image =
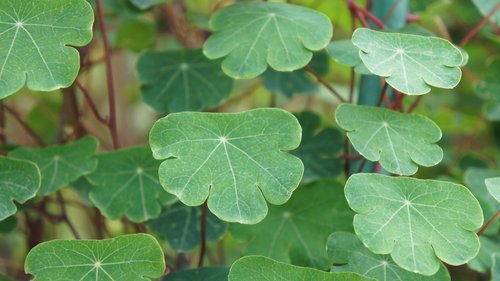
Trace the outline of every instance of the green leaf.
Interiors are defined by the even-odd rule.
[[[41,186],[37,195],[42,196],[47,195],[60,189],[79,178],[92,172],[97,167],[97,161],[94,157],[98,147],[98,142],[95,138],[89,137],[85,137],[81,139],[64,145],[56,145],[44,148],[20,148],[11,152],[10,156],[31,161],[35,163],[40,167],[41,177]]]
[[[479,237],[481,246],[478,255],[473,259],[468,262],[468,266],[472,269],[482,273],[488,272],[492,266],[492,258],[495,254],[500,255],[500,242],[498,237],[488,237],[483,235]]]
[[[490,13],[495,6],[499,3],[498,0],[472,0],[472,1],[476,6],[479,10],[482,15],[485,16]],[[500,25],[500,10],[497,10],[490,18],[491,21],[495,22]]]
[[[17,220],[15,216],[13,215],[8,217],[3,220],[0,220],[0,234],[5,234],[10,232],[14,230],[17,226]]]
[[[389,255],[378,255],[371,252],[361,243],[354,234],[343,232],[334,232],[328,239],[327,249],[329,257],[333,260],[332,272],[355,272],[365,276],[374,278],[380,281],[390,281],[394,280],[405,281],[449,281],[450,277],[445,267],[441,264],[438,271],[435,275],[429,276],[422,275],[407,271],[396,265]]]
[[[441,139],[441,129],[431,120],[424,116],[413,114],[405,114],[387,109],[368,106],[360,106],[349,104],[341,104],[336,111],[336,120],[340,127],[347,131],[347,136],[356,150],[367,159],[371,161],[380,161],[381,166],[387,171],[401,175],[411,175],[417,172],[418,165],[429,167],[437,164],[443,159],[443,150],[435,143]]]
[[[156,32],[155,25],[141,20],[130,20],[120,25],[119,29],[116,36],[116,45],[123,48],[127,48],[135,52],[139,52],[144,49],[148,49],[154,46],[156,38]]]
[[[249,226],[234,224],[230,225],[230,232],[237,239],[246,239],[250,241],[244,254],[260,254],[281,261],[303,266],[310,266],[325,270],[330,264],[325,249],[327,238],[331,232],[340,230],[351,231],[353,214],[344,198],[342,186],[334,180],[322,180],[298,189],[287,203],[281,206],[270,206],[268,217],[258,224]]]
[[[498,58],[490,62],[487,68],[487,72],[484,79],[478,83],[477,83],[475,88],[477,95],[486,101],[483,107],[483,112],[486,118],[491,121],[500,121],[500,81],[498,78],[500,75],[500,59]]]
[[[131,3],[136,7],[142,10],[145,10],[150,8],[156,5],[167,2],[167,0],[130,0]]]
[[[30,251],[25,261],[25,271],[35,276],[35,280],[40,281],[77,280],[86,281],[109,280],[132,281],[144,281],[160,277],[166,268],[162,250],[159,244],[152,236],[145,234],[121,235],[113,239],[99,240],[55,240],[39,244]]]
[[[268,65],[278,71],[292,71],[304,67],[311,59],[313,51],[318,51],[326,47],[332,37],[333,29],[329,18],[323,14],[311,9],[290,4],[278,3],[248,3],[244,4],[233,4],[215,13],[210,20],[210,27],[214,32],[205,43],[203,49],[205,55],[210,59],[225,58],[222,64],[223,71],[228,75],[235,78],[253,78],[264,72]]]
[[[450,89],[455,87],[461,79],[461,72],[460,67],[463,61],[462,55],[459,49],[445,39],[434,37],[396,33],[389,33],[376,31],[364,28],[359,28],[354,33],[352,39],[353,44],[360,49],[360,56],[365,66],[374,74],[384,77],[388,84],[400,92],[411,95],[419,95],[427,93],[432,89],[428,86]]]
[[[493,255],[492,260],[491,279],[493,281],[500,281],[500,254],[495,254],[496,255]]]
[[[491,178],[485,179],[485,184],[489,193],[490,193],[493,198],[495,198],[500,204],[500,177],[495,177],[497,178]]]
[[[369,75],[372,73],[364,65],[361,59],[359,54],[359,50],[355,47],[351,40],[339,40],[333,41],[326,47],[328,53],[334,60],[340,64],[353,67],[356,73]]]
[[[165,238],[173,249],[182,252],[186,252],[194,248],[200,244],[200,226],[202,211],[202,207],[190,207],[178,202],[176,204],[164,207],[160,216],[153,220],[148,222],[147,224],[151,229]],[[223,236],[226,228],[226,223],[219,220],[216,216],[209,212],[207,212],[206,227],[206,241],[217,241]]]
[[[208,207],[219,218],[226,221],[253,224],[262,220],[267,214],[266,200],[273,204],[283,204],[289,199],[293,191],[298,185],[303,174],[303,164],[298,158],[285,152],[296,148],[300,144],[301,132],[300,125],[293,115],[282,109],[259,109],[238,113],[205,113],[187,112],[171,114],[157,121],[150,132],[150,143],[155,159],[166,160],[161,165],[159,171],[160,182],[168,192],[174,194],[185,204],[191,206],[201,205],[208,197]]]
[[[221,267],[202,267],[200,268],[181,271],[175,271],[168,275],[169,276],[163,280],[166,281],[227,281],[228,279],[229,268]]]
[[[16,213],[17,208],[13,201],[20,203],[23,203],[32,198],[33,198],[40,187],[40,172],[37,166],[32,162],[7,158],[0,156],[0,175],[2,175],[0,179],[0,221],[5,219]]]
[[[320,178],[335,177],[339,175],[341,170],[341,162],[338,155],[343,146],[343,138],[337,129],[329,127],[320,130],[320,117],[312,112],[304,112],[296,115],[302,128],[303,132],[302,142],[299,147],[291,152],[293,154],[300,158],[304,164],[304,172],[303,181],[312,181]]]
[[[0,4],[0,69],[0,100],[18,91],[26,84],[29,89],[43,91],[49,91],[70,86],[76,77],[79,69],[79,58],[78,51],[71,46],[83,46],[90,42],[92,37],[93,11],[87,1],[81,0],[22,1],[14,0],[2,0]]]
[[[375,281],[375,279],[364,277],[355,273],[332,273],[321,271],[315,269],[295,266],[280,262],[261,256],[245,256],[232,264],[229,274],[229,281],[259,281],[263,280],[282,281],[304,281],[308,280],[323,281]]]
[[[142,222],[159,216],[161,211],[161,205],[159,201],[160,194],[165,192],[159,183],[157,173],[160,162],[153,158],[149,149],[144,147],[130,148],[103,154],[97,156],[99,163],[97,169],[87,177],[90,183],[94,185],[89,195],[91,200],[102,213],[109,218],[114,219],[118,219],[124,216],[134,222]]]
[[[228,98],[232,88],[233,80],[225,75],[220,68],[220,60],[214,61],[206,59],[200,50],[179,50],[181,51],[157,52],[147,52],[142,54],[137,65],[137,69],[139,77],[142,83],[142,94],[145,102],[154,108],[158,113],[184,111],[191,110],[196,111],[205,108],[211,108],[215,107]]]
[[[479,240],[474,231],[482,226],[483,218],[480,206],[476,199],[464,186],[448,182],[400,177],[396,178],[377,174],[355,174],[348,179],[345,189],[346,197],[350,206],[357,214],[354,218],[354,228],[358,237],[371,251],[377,254],[390,254],[395,263],[406,270],[426,275],[433,275],[439,270],[440,260],[452,265],[459,265],[468,262],[479,252]]]

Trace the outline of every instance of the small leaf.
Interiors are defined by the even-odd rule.
[[[32,198],[33,198],[40,187],[40,172],[37,166],[32,162],[7,158],[0,156],[0,221],[5,219],[16,213],[17,208],[13,202],[14,200],[19,203],[23,203]]]
[[[478,255],[473,259],[468,262],[468,266],[472,269],[482,273],[488,272],[492,266],[492,258],[495,254],[500,256],[500,240],[496,237],[488,237],[483,235],[479,237],[480,239],[480,249]]]
[[[183,271],[175,271],[170,274],[163,280],[166,281],[227,281],[228,279],[229,268],[223,267],[201,267],[201,268],[185,270]]]
[[[304,281],[308,280],[327,281],[375,281],[375,279],[364,277],[355,273],[331,273],[309,268],[295,266],[280,262],[261,256],[245,256],[232,264],[229,274],[229,281],[260,281],[264,280],[281,281]]]
[[[30,90],[49,91],[70,86],[76,77],[79,69],[79,58],[78,51],[71,46],[84,46],[92,39],[93,10],[86,0],[21,1],[15,0],[2,0],[0,4],[0,32],[2,36],[0,42],[0,100],[16,92],[26,84]]]
[[[134,222],[141,222],[160,216],[161,206],[159,201],[160,193],[165,193],[158,181],[157,172],[160,162],[153,158],[149,149],[141,147],[124,149],[103,154],[97,156],[99,163],[97,169],[87,177],[91,184],[96,185],[90,192],[89,196],[91,200],[100,210],[103,214],[112,219],[118,219],[125,216]]]
[[[268,64],[277,71],[292,71],[304,67],[311,59],[313,51],[318,51],[326,47],[332,37],[333,29],[329,18],[323,14],[311,9],[290,4],[278,3],[248,3],[244,4],[233,4],[215,13],[210,20],[210,27],[214,32],[205,43],[203,49],[205,55],[210,59],[225,58],[222,64],[223,71],[228,75],[234,78],[254,78],[265,71]]]
[[[329,55],[336,61],[340,64],[353,67],[356,73],[369,75],[372,73],[364,65],[361,59],[359,54],[359,50],[355,47],[351,40],[338,40],[330,43],[326,48]]]
[[[395,263],[406,270],[426,275],[433,275],[438,271],[440,263],[439,259],[451,265],[460,265],[470,261],[479,251],[479,241],[475,231],[482,226],[483,218],[480,206],[476,199],[464,186],[448,182],[400,177],[396,178],[377,174],[355,174],[348,179],[345,189],[346,197],[350,206],[357,214],[354,218],[354,228],[358,237],[371,251],[377,254],[390,254]]]
[[[142,54],[137,65],[137,69],[139,77],[142,82],[142,94],[145,102],[154,108],[158,113],[194,110],[200,110],[204,108],[211,108],[216,106],[229,97],[233,84],[233,80],[225,75],[220,68],[220,61],[213,61],[206,59],[200,50],[179,50],[181,51],[158,52],[147,52]]]
[[[269,214],[263,221],[255,225],[242,225],[234,224],[230,225],[230,232],[237,239],[246,239],[250,240],[244,254],[261,254],[280,261],[289,262],[296,265],[315,267],[319,269],[325,269],[330,265],[325,249],[327,238],[331,232],[340,230],[351,231],[353,213],[350,211],[344,196],[342,186],[334,180],[322,180],[306,186],[300,187],[286,204],[279,206],[270,206]]]
[[[178,202],[176,204],[164,207],[160,216],[153,220],[148,222],[147,224],[151,229],[165,238],[173,249],[182,252],[186,252],[194,248],[200,244],[200,224],[202,212],[202,207],[190,207]],[[226,228],[226,223],[219,220],[216,216],[209,212],[207,212],[206,227],[206,241],[218,241],[223,235]]]
[[[282,204],[286,202],[300,182],[303,172],[303,164],[299,159],[285,152],[296,148],[300,144],[301,130],[300,125],[293,115],[281,109],[257,109],[239,113],[205,113],[187,112],[171,114],[157,121],[150,132],[150,143],[155,159],[166,160],[161,165],[159,171],[160,183],[170,193],[174,194],[185,204],[189,206],[201,205],[208,197],[208,207],[219,218],[226,221],[253,224],[262,220],[267,214],[266,200],[273,204]]]
[[[433,121],[424,116],[413,114],[405,114],[387,109],[368,106],[360,106],[349,104],[341,104],[336,111],[336,120],[340,127],[347,131],[347,136],[356,150],[367,159],[371,161],[380,161],[381,166],[389,172],[401,175],[411,175],[417,172],[418,165],[429,167],[437,164],[443,159],[443,150],[435,143],[441,139],[441,130]]]
[[[32,161],[39,166],[42,178],[41,186],[37,195],[42,196],[47,195],[60,189],[79,178],[92,172],[97,167],[97,161],[94,157],[98,147],[98,141],[91,137],[85,137],[81,139],[64,145],[56,145],[44,148],[20,148],[11,152],[10,156],[21,159]]]
[[[500,203],[500,177],[495,177],[497,178],[489,178],[485,180],[485,184],[489,193]]]
[[[360,49],[360,56],[365,66],[374,74],[384,77],[387,83],[400,92],[411,95],[419,95],[428,93],[431,86],[449,89],[454,88],[459,82],[461,78],[461,72],[460,67],[463,61],[462,55],[459,49],[445,39],[434,37],[396,33],[386,33],[359,27],[354,33],[352,39],[353,44]]]
[[[422,275],[407,271],[396,265],[389,255],[378,255],[371,252],[361,243],[354,234],[343,232],[335,232],[328,239],[327,249],[329,256],[333,261],[332,272],[355,272],[365,276],[374,278],[380,281],[390,281],[394,280],[405,281],[449,281],[450,277],[445,267],[441,263],[438,271],[435,275],[429,276]]]
[[[96,280],[145,281],[162,276],[165,269],[165,265],[162,248],[152,236],[145,234],[121,235],[113,239],[99,240],[55,240],[39,244],[30,251],[26,259],[25,271],[35,276],[34,280],[41,281],[68,280],[78,280],[87,281]]]
[[[167,0],[130,0],[131,3],[138,8],[142,10],[145,10],[150,8],[156,5],[167,2]]]

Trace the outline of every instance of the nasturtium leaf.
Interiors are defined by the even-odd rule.
[[[486,101],[483,107],[483,112],[486,118],[491,121],[500,121],[500,81],[498,78],[500,75],[500,57],[490,62],[488,66],[487,71],[485,78],[476,85],[476,91],[477,95]]]
[[[319,178],[333,177],[338,176],[341,171],[341,162],[338,155],[343,146],[343,137],[337,129],[329,127],[320,130],[320,117],[312,112],[304,112],[296,115],[302,128],[303,132],[302,142],[298,148],[290,153],[300,158],[304,164],[304,172],[303,181],[312,181]]]
[[[29,89],[43,91],[49,91],[70,86],[76,77],[79,69],[79,58],[78,51],[71,46],[84,46],[92,39],[93,11],[88,2],[84,0],[21,1],[17,0],[1,0],[0,6],[0,100],[16,92],[26,84]]]
[[[145,281],[162,276],[165,269],[165,263],[162,250],[159,244],[152,236],[145,234],[132,234],[104,240],[55,240],[39,244],[30,251],[25,261],[25,271],[35,276],[36,281],[57,281],[70,280],[93,281],[109,280],[132,281]]]
[[[161,206],[159,199],[161,193],[165,193],[158,180],[157,172],[160,162],[153,158],[149,149],[144,147],[137,147],[135,148],[129,148],[98,155],[97,158],[99,163],[95,171],[87,177],[90,183],[96,186],[90,192],[89,196],[91,200],[100,211],[106,216],[111,219],[118,219],[124,216],[134,222],[142,222],[159,216],[161,211]]]
[[[147,52],[141,55],[137,65],[137,69],[139,77],[142,83],[141,89],[144,101],[159,113],[195,110],[214,107],[218,105],[223,101],[228,98],[232,88],[233,80],[225,75],[220,68],[220,60],[209,60],[203,55],[201,50],[178,50],[180,51],[157,52]]]
[[[281,109],[265,108],[236,113],[207,113],[187,112],[171,114],[157,121],[150,132],[150,143],[155,159],[165,160],[160,166],[159,173],[160,182],[167,192],[174,194],[185,204],[191,206],[201,205],[208,197],[208,207],[219,218],[226,221],[254,224],[262,220],[267,214],[266,199],[269,203],[277,205],[285,203],[299,183],[303,174],[303,165],[300,159],[286,152],[298,147],[301,137],[301,128],[296,118],[291,114]]]
[[[131,3],[136,7],[142,10],[145,10],[150,8],[156,5],[167,2],[167,0],[130,0]]]
[[[233,4],[215,13],[210,20],[210,27],[214,32],[204,44],[203,51],[208,58],[213,59],[225,57],[222,66],[223,71],[228,75],[234,78],[253,78],[264,72],[268,65],[278,71],[292,71],[304,67],[312,58],[312,51],[318,51],[326,47],[332,36],[333,28],[328,17],[321,13],[311,9],[290,4],[280,3],[262,3]]]
[[[500,177],[495,177],[497,178],[491,178],[485,179],[485,184],[489,193],[490,193],[493,198],[495,198],[500,204]]]
[[[264,280],[281,281],[308,281],[312,280],[317,281],[377,281],[374,279],[362,276],[356,273],[333,273],[322,271],[316,269],[304,267],[300,267],[276,261],[272,259],[262,256],[244,256],[232,264],[229,274],[229,281],[260,281]]]
[[[349,208],[345,199],[342,186],[334,180],[323,180],[304,186],[300,187],[286,204],[279,206],[270,206],[268,215],[263,221],[255,225],[240,225],[234,224],[230,225],[230,232],[237,239],[246,239],[250,241],[244,253],[263,255],[280,261],[287,262],[297,265],[315,267],[319,269],[326,269],[330,264],[325,249],[328,236],[334,231],[352,231],[352,223],[353,213]]]
[[[355,272],[365,276],[374,278],[380,281],[449,281],[450,277],[445,267],[441,264],[437,273],[431,276],[427,276],[411,272],[404,269],[395,264],[393,260],[387,255],[380,255],[370,252],[358,239],[354,234],[345,232],[335,232],[329,237],[327,246],[328,256],[332,259],[333,265],[331,269],[332,272]]]
[[[479,240],[474,231],[480,228],[483,222],[483,218],[480,205],[468,189],[461,185],[443,181],[425,180],[403,177],[392,177],[376,174],[355,174],[348,179],[345,189],[346,197],[350,206],[357,214],[354,218],[354,228],[357,235],[363,243],[373,252],[379,254],[390,254],[396,264],[407,270],[426,275],[433,275],[438,271],[440,264],[439,260],[452,265],[459,265],[467,262],[477,255],[479,248]]]
[[[349,104],[341,104],[336,111],[336,120],[340,127],[347,131],[347,136],[356,150],[367,159],[371,161],[380,161],[381,166],[389,172],[401,175],[411,175],[417,172],[418,165],[428,167],[438,164],[443,159],[443,150],[435,143],[441,139],[441,131],[437,125],[427,117],[419,115],[402,113],[383,108],[378,108],[370,106],[361,106]]]
[[[40,178],[41,178],[39,169],[34,163],[27,161],[8,158],[0,156],[0,221],[5,219],[16,213],[17,208],[13,201],[20,203],[23,203],[35,196],[40,186]]]
[[[492,265],[492,257],[496,254],[500,254],[500,241],[498,237],[488,237],[483,234],[480,238],[480,249],[478,255],[467,263],[470,268],[479,272],[485,273],[491,269]]]
[[[485,16],[490,13],[495,6],[499,4],[498,0],[472,0],[472,1],[476,6],[479,10],[482,15]],[[497,10],[490,18],[490,20],[500,25],[500,10]]]
[[[37,164],[40,169],[41,175],[41,186],[37,195],[42,196],[47,195],[60,189],[79,178],[92,172],[97,167],[97,161],[94,157],[98,147],[98,141],[92,137],[85,137],[71,143],[60,145],[56,145],[44,148],[27,148],[23,147],[12,151],[9,155],[16,158],[28,160]]]
[[[229,268],[223,267],[201,267],[201,268],[185,270],[183,271],[175,271],[170,274],[162,280],[167,281],[227,281],[228,279]]]
[[[328,53],[334,60],[340,64],[354,67],[355,72],[361,74],[365,74],[369,75],[371,73],[364,65],[360,57],[359,51],[354,45],[350,39],[346,40],[342,40],[332,41],[326,48]]]
[[[119,27],[116,37],[116,45],[120,47],[129,49],[137,53],[145,49],[153,47],[155,43],[156,37],[156,29],[153,23],[146,22],[142,20],[130,20],[121,24]]]
[[[157,218],[148,222],[147,224],[152,230],[165,238],[173,249],[182,252],[186,252],[194,248],[200,244],[200,228],[202,211],[202,207],[190,207],[178,202],[176,204],[167,206],[163,208],[161,215]],[[217,241],[223,236],[227,224],[219,219],[210,212],[207,212],[206,225],[206,231],[205,236],[207,241]]]
[[[376,31],[364,28],[359,28],[353,34],[352,41],[354,45],[360,49],[359,54],[364,64],[373,74],[384,77],[386,82],[395,89],[405,94],[414,95],[426,94],[431,90],[430,86],[449,89],[454,88],[459,82],[461,78],[461,72],[460,67],[464,59],[459,49],[445,39],[434,37],[397,33],[391,33]]]

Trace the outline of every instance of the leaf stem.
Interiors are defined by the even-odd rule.
[[[463,48],[477,33],[483,25],[485,25],[497,10],[500,9],[500,3],[497,3],[483,19],[473,28],[469,31],[459,44],[459,46]]]
[[[207,201],[205,201],[202,207],[202,212],[200,222],[200,240],[201,244],[199,256],[198,265],[199,268],[203,266],[204,258],[206,250],[206,224],[208,208]]]
[[[357,5],[354,0],[348,0],[347,3],[349,9],[353,11],[353,14],[357,16],[356,17],[362,21],[364,26],[368,27],[366,22],[363,22],[364,18],[363,17],[363,20],[361,16],[365,17],[375,24],[376,25],[378,29],[385,29],[385,24],[378,18],[369,11]]]
[[[64,198],[61,192],[62,191],[57,191],[56,196],[61,209],[61,217],[62,219],[68,226],[76,239],[80,240],[81,238],[76,228],[70,220],[67,214],[67,210],[65,205]]]
[[[90,108],[93,114],[99,122],[109,127],[107,119],[100,114],[95,103],[89,93],[87,89],[80,83],[78,79],[74,81],[74,85],[76,85],[82,93]]]
[[[383,100],[386,104],[387,108],[391,108],[392,106],[386,95],[386,91],[387,91],[388,84],[384,81],[384,83],[382,87],[381,92],[380,94],[376,105],[377,107],[381,107]]]
[[[3,108],[14,118],[33,139],[37,144],[41,146],[45,146],[46,145],[44,141],[42,139],[20,116],[16,111],[5,104],[3,104]]]
[[[424,96],[421,95],[417,96],[415,100],[414,100],[410,106],[407,111],[407,113],[412,113],[416,108],[422,99],[422,97]]]
[[[324,86],[343,103],[347,101],[334,89],[334,88],[321,78],[321,76],[313,70],[310,66],[311,65],[306,65],[305,70],[314,76],[318,82]]]
[[[500,217],[500,211],[497,211],[486,223],[478,232],[477,235],[480,236],[482,235],[493,222]]]
[[[367,162],[367,159],[365,158],[363,158],[362,162],[361,162],[359,167],[357,173],[361,173],[362,172],[364,167]]]

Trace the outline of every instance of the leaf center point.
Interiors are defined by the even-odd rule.
[[[404,203],[406,206],[410,206],[411,205],[411,201],[407,200],[405,200]]]
[[[16,21],[15,26],[19,28],[23,26],[23,22],[21,21]]]
[[[139,167],[136,169],[136,173],[139,175],[143,173],[143,168],[141,167]]]
[[[219,137],[219,141],[222,143],[227,143],[227,138],[222,136],[223,137]]]
[[[185,63],[181,63],[179,67],[181,69],[179,70],[185,71],[189,69],[189,64]]]
[[[94,265],[95,268],[101,268],[102,263],[100,261],[96,261]]]
[[[401,48],[397,48],[396,51],[397,53],[401,55],[405,53],[405,49]]]

